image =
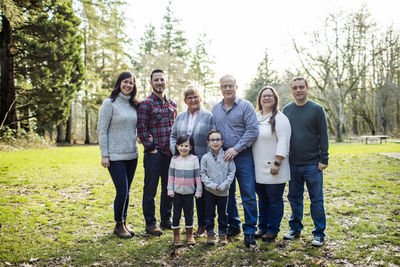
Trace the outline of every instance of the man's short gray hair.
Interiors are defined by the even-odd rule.
[[[228,79],[233,80],[233,81],[236,86],[236,80],[232,75],[228,74],[225,75],[220,78],[220,82],[221,84],[223,80],[227,80]]]

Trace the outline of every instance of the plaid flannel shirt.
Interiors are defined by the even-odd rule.
[[[149,152],[155,149],[166,155],[171,155],[169,144],[171,129],[177,114],[177,106],[175,102],[165,96],[163,101],[156,95],[153,92],[151,95],[141,102],[138,112],[138,135],[144,147],[144,152]],[[152,135],[153,141],[149,140]]]

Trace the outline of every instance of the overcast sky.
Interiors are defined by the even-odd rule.
[[[181,20],[181,26],[192,45],[196,41],[198,34],[205,32],[211,42],[209,51],[215,58],[216,81],[221,76],[228,73],[234,75],[237,79],[240,91],[244,90],[254,77],[259,63],[263,58],[265,49],[269,51],[275,69],[281,71],[290,66],[298,63],[291,45],[292,36],[301,41],[304,32],[316,30],[328,13],[343,10],[355,11],[360,9],[362,4],[366,3],[369,10],[379,26],[385,28],[392,23],[400,30],[400,0],[371,0],[367,1],[355,0],[280,0],[276,1],[262,0],[249,0],[245,1],[225,0],[173,0],[172,9],[175,16]],[[139,41],[147,24],[152,23],[156,28],[159,35],[168,0],[128,0],[129,6],[125,14],[133,21],[128,23],[129,34],[135,42]]]

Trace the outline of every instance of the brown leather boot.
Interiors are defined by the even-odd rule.
[[[146,226],[146,229],[145,229],[147,233],[157,236],[163,235],[162,234],[163,232],[162,231],[158,226],[154,225],[155,226]]]
[[[203,237],[205,233],[205,227],[203,226],[199,226],[197,232],[196,231],[195,236],[199,237]]]
[[[186,240],[188,245],[194,245],[195,243],[194,237],[193,234],[193,228],[186,228]]]
[[[206,243],[210,245],[214,245],[215,243],[215,235],[213,234],[207,234],[207,239]]]
[[[130,229],[126,223],[126,221],[122,221],[125,228],[127,232],[129,232],[132,237],[135,236],[135,232],[131,229]]]
[[[126,230],[123,223],[121,222],[117,222],[115,227],[114,230],[114,235],[115,233],[118,237],[123,238],[130,238],[132,237],[130,233]]]
[[[174,239],[173,241],[175,246],[178,247],[182,246],[183,245],[180,237],[180,230],[178,227],[177,229],[173,229]]]
[[[223,245],[227,245],[228,243],[227,235],[226,234],[224,235],[219,235],[219,243]]]

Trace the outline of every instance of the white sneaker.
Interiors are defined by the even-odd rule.
[[[314,237],[312,241],[312,245],[315,246],[319,247],[323,246],[324,242],[324,238],[323,237],[315,236]]]
[[[302,232],[298,231],[290,230],[290,231],[284,234],[283,238],[289,240],[296,239],[294,238],[299,238],[301,233]]]

